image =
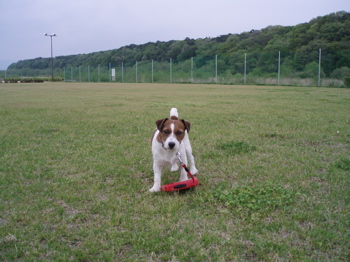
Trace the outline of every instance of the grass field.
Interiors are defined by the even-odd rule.
[[[350,261],[350,90],[333,88],[210,85],[145,84],[46,83],[42,84],[0,84],[0,261],[285,261]],[[152,161],[150,142],[156,120],[169,116],[170,107],[178,107],[180,116],[192,123],[190,136],[199,174],[200,187],[180,193],[148,193],[153,184]],[[168,171],[163,176],[163,184],[177,181],[179,174]]]

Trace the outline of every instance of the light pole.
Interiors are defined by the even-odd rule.
[[[54,75],[53,70],[54,72],[53,59],[53,48],[52,41],[52,37],[56,37],[58,35],[54,34],[48,34],[46,33],[43,35],[48,36],[51,38],[51,53],[52,69],[52,83],[54,80]]]

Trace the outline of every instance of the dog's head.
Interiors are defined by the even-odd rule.
[[[157,120],[156,122],[157,128],[159,131],[159,133],[157,137],[157,141],[161,143],[162,143],[163,148],[168,149],[174,150],[178,150],[181,143],[184,138],[186,133],[184,132],[188,131],[189,133],[191,124],[183,119],[180,119],[182,120],[163,118],[165,119]]]

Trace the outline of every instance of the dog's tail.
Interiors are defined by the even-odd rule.
[[[178,120],[178,112],[177,108],[172,108],[170,111],[170,118],[173,120]]]

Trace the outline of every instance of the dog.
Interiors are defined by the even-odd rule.
[[[176,153],[178,152],[182,155],[182,160],[187,167],[189,161],[190,172],[194,175],[198,173],[192,153],[192,149],[188,134],[190,130],[191,123],[183,119],[179,120],[178,115],[178,111],[175,107],[170,110],[170,119],[166,118],[155,121],[157,127],[153,135],[152,140],[153,167],[154,175],[154,184],[150,191],[151,192],[157,192],[161,191],[161,181],[162,171],[164,166],[170,166],[173,173],[179,169]],[[180,173],[180,181],[188,180],[187,173],[182,166]]]

